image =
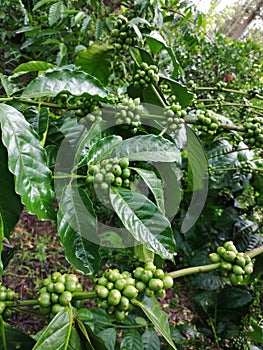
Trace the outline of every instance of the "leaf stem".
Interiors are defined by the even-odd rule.
[[[58,108],[60,109],[65,108],[65,107],[58,104],[46,102],[42,101],[44,102],[35,101],[28,99],[24,99],[20,97],[19,98],[15,97],[9,97],[5,98],[0,98],[0,102],[8,102],[12,101],[24,103],[26,104],[39,106],[39,105],[47,107]]]
[[[263,245],[260,246],[254,249],[247,252],[246,251],[246,255],[247,255],[251,258],[253,258],[263,253]]]
[[[81,300],[95,298],[97,297],[97,295],[95,291],[89,291],[85,292],[76,292],[72,293],[72,299],[75,300]]]
[[[166,105],[165,101],[164,101],[156,88],[154,84],[152,84],[150,85],[153,90],[153,91],[158,99],[164,108]]]
[[[171,273],[167,274],[173,278],[177,278],[192,274],[206,272],[212,271],[217,269],[221,267],[221,263],[214,263],[216,264],[211,264],[199,266],[197,266],[186,268],[177,271],[169,272]]]
[[[0,324],[1,336],[3,347],[4,350],[7,350],[6,333],[5,332],[4,322],[2,317],[0,314]]]
[[[19,300],[9,301],[5,301],[5,305],[9,307],[27,306],[31,306],[38,305],[38,300],[36,299],[30,299],[28,300]]]

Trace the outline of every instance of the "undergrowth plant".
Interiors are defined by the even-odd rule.
[[[238,349],[258,349],[263,338],[258,315],[251,316],[252,305],[259,305],[258,287],[262,270],[262,196],[263,94],[257,82],[236,83],[210,71],[214,44],[222,48],[229,42],[220,38],[213,43],[209,41],[200,27],[205,19],[188,4],[175,1],[136,2],[106,6],[101,2],[71,3],[60,1],[39,1],[22,5],[26,25],[15,29],[21,36],[21,47],[16,49],[23,58],[9,74],[4,70],[1,74],[0,120],[1,132],[0,154],[1,162],[0,230],[1,274],[11,255],[2,247],[2,239],[10,240],[10,233],[19,219],[23,206],[40,220],[55,220],[67,260],[72,266],[94,282],[94,290],[84,291],[76,275],[55,271],[43,281],[35,299],[23,300],[4,285],[0,285],[0,349],[122,349],[179,349],[197,341],[200,333],[212,339],[218,349],[230,345]],[[169,324],[167,315],[159,303],[174,286],[175,278],[188,276],[194,300],[192,304],[200,319],[189,332],[191,339],[187,345],[182,326]],[[47,326],[36,335],[26,336],[5,322],[13,312],[30,312],[47,320]],[[244,45],[230,42],[218,67],[221,73],[224,58],[233,51],[246,52]],[[105,268],[105,256],[119,250],[122,254],[120,260]],[[83,307],[83,299],[96,299],[97,307],[91,310]],[[195,68],[204,65],[214,79],[208,79]],[[260,80],[260,62],[253,62],[253,75]],[[258,54],[263,52],[253,44]]]

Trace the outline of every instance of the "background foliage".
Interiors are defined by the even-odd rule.
[[[120,267],[125,260],[133,268],[155,254],[155,264],[170,271],[186,267],[209,264],[209,254],[226,241],[233,240],[239,251],[249,251],[262,245],[262,110],[262,47],[250,40],[240,41],[227,38],[218,31],[213,39],[206,25],[207,18],[188,1],[137,1],[129,3],[90,1],[86,2],[42,1],[5,1],[1,1],[1,88],[0,109],[1,143],[0,147],[1,167],[0,229],[1,237],[7,239],[22,211],[22,205],[41,220],[57,220],[59,236],[69,262],[88,277],[94,278],[100,270],[102,258],[104,265],[115,252],[99,246],[101,233],[97,228],[97,220],[116,224],[130,232],[129,239],[137,241],[149,250],[122,250],[113,262]],[[56,316],[42,332],[29,339],[15,333],[24,348],[47,349],[46,342],[54,349],[52,334],[56,334],[56,347],[61,346],[66,349],[133,349],[208,348],[213,343],[216,348],[259,349],[262,339],[261,317],[262,259],[257,257],[254,274],[241,285],[234,286],[228,283],[215,271],[194,275],[185,280],[189,293],[189,303],[197,318],[190,324],[171,324],[166,329],[167,317],[155,299],[147,298],[134,302],[140,310],[128,316],[124,323],[119,323],[100,309],[82,309],[77,313],[69,306]],[[152,194],[139,210],[134,204],[145,199],[139,188],[134,191],[112,187],[109,198],[115,213],[102,206],[92,188],[85,183],[90,164],[115,156],[119,157],[128,156],[134,170],[146,183]],[[142,113],[144,120],[127,129],[113,126],[110,131],[105,131],[102,120],[109,121],[114,113],[109,106],[116,106],[119,113],[131,102],[128,97],[171,111],[179,134],[169,133],[168,125],[153,112]],[[203,172],[209,171],[208,193],[204,209],[195,224],[186,230],[181,230],[196,185],[202,183]],[[65,178],[56,186],[55,160],[63,161],[65,142],[71,144],[79,156],[78,163],[66,170],[58,168]],[[150,154],[155,149],[160,159],[173,175],[164,179],[164,187],[151,163],[157,159]],[[138,70],[148,66],[158,67],[151,83],[136,87]],[[127,18],[128,28],[123,25],[127,41],[117,41],[113,26],[120,14]],[[159,226],[167,228],[156,238],[156,227],[149,225],[147,217],[157,214]],[[1,336],[9,342],[15,331],[1,320]],[[181,127],[185,121],[193,138],[187,143]],[[169,227],[165,214],[170,208],[175,217]],[[56,196],[60,198],[58,208],[53,204]],[[158,337],[152,325],[163,335]],[[84,209],[79,204],[79,197],[84,204]],[[0,348],[7,349],[4,340]],[[204,159],[205,169],[199,166]],[[103,113],[98,110],[107,106]]]

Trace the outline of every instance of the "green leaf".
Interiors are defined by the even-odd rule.
[[[92,203],[87,195],[83,190],[79,189],[70,182],[63,190],[59,199],[60,204],[58,214],[58,230],[61,238],[61,242],[65,249],[67,259],[76,269],[88,276],[96,275],[100,265],[99,246],[100,241],[97,232],[97,219],[92,206]]]
[[[143,334],[142,335],[143,346],[143,350],[159,350],[160,348],[160,340],[158,335],[154,329],[152,328],[147,328]]]
[[[69,344],[68,349],[75,350],[83,350],[80,337],[76,329],[74,328],[72,328],[70,336]]]
[[[149,134],[148,135],[136,136],[125,140],[113,151],[114,155],[120,158],[123,157],[128,157],[130,161],[144,161],[167,162],[172,162],[181,160],[180,152],[174,143],[160,136]]]
[[[10,172],[15,175],[15,190],[21,197],[21,201],[26,207],[28,212],[37,215],[39,219],[52,219],[56,216],[53,204],[53,192],[51,186],[51,173],[46,164],[46,157],[44,149],[41,147],[36,134],[31,125],[27,122],[22,114],[12,107],[1,103],[0,108],[0,122],[2,130],[2,140],[8,152],[8,164]]]
[[[165,82],[169,85],[170,85],[171,91],[176,97],[176,99],[182,107],[183,108],[185,108],[189,106],[194,96],[194,94],[188,91],[186,87],[180,83],[174,80],[164,76],[160,74],[160,76],[161,80]]]
[[[77,319],[78,326],[82,333],[85,339],[85,345],[87,350],[107,350],[106,346],[102,339],[95,334],[91,329],[90,327],[85,324],[79,319]]]
[[[27,335],[26,335],[19,330],[4,322],[3,321],[2,317],[0,315],[0,350],[10,350],[15,349],[32,350],[33,345],[34,347],[35,342],[32,338]]]
[[[149,188],[154,196],[157,205],[160,210],[165,215],[164,197],[162,185],[162,180],[158,179],[156,175],[153,171],[149,171],[144,169],[136,168],[132,168],[133,170],[137,172]]]
[[[14,227],[18,221],[22,212],[23,207],[21,203],[20,197],[16,194],[15,189],[15,180],[13,174],[9,172],[8,165],[8,161],[7,150],[2,143],[0,138],[0,175],[1,173],[0,182],[0,189],[1,193],[0,200],[0,212],[1,220],[0,239],[4,237],[9,238],[9,234]],[[1,131],[0,134],[1,137]]]
[[[253,340],[256,344],[263,344],[263,326],[255,320],[253,318],[250,322],[249,329],[249,331],[247,331],[247,336]]]
[[[101,139],[92,147],[87,156],[87,164],[95,162],[98,162],[107,157],[112,153],[113,149],[117,147],[122,141],[122,136],[112,135]]]
[[[77,70],[77,67],[73,67],[63,66],[65,67],[56,68],[47,71],[42,74],[28,84],[24,91],[22,95],[23,98],[52,97],[56,96],[62,92],[68,92],[75,96],[80,96],[84,94],[93,98],[97,100],[106,100],[108,93],[106,89],[102,85],[100,81],[94,77],[82,71]]]
[[[253,298],[251,294],[250,294],[248,290],[241,289],[237,287],[231,287],[224,289],[220,294],[220,298],[221,304],[224,308],[231,309],[237,309],[243,306],[248,304]]]
[[[137,306],[141,308],[142,310],[152,323],[156,330],[157,331],[161,333],[161,334],[172,348],[172,349],[176,350],[175,344],[174,344],[172,339],[171,336],[167,314],[162,310],[158,302],[154,297],[150,298],[144,297],[143,301],[141,302],[137,300],[133,300],[132,303]]]
[[[1,276],[3,272],[3,268],[2,255],[3,246],[2,242],[4,238],[4,225],[2,215],[0,211],[0,276]]]
[[[181,231],[185,232],[189,230],[199,217],[202,211],[207,197],[208,189],[208,168],[206,156],[203,147],[201,143],[193,131],[186,125],[187,139],[187,149],[189,164],[192,176],[192,187],[193,193],[192,197],[191,202],[181,227]]]
[[[48,4],[50,7],[50,4],[54,3],[56,0],[39,0],[41,1],[37,2],[33,8],[33,11],[35,11],[41,7]]]
[[[66,9],[63,3],[59,1],[50,6],[49,11],[48,20],[50,27],[59,21],[61,17],[61,13]]]
[[[122,341],[120,346],[120,350],[142,350],[143,347],[142,338],[138,330],[136,329],[130,329],[124,333]]]
[[[99,18],[97,18],[95,25],[95,31],[94,36],[95,34],[95,40],[99,40],[101,38],[103,30],[103,23],[101,19]]]
[[[175,244],[172,230],[169,222],[162,214],[156,206],[145,196],[139,193],[119,188],[111,187],[110,196],[111,203],[114,209],[121,220],[124,226],[133,236],[137,241],[146,246],[146,248],[160,255],[164,259],[172,259],[175,248]]]
[[[103,330],[97,334],[104,342],[107,349],[108,350],[114,350],[117,338],[117,333],[115,328],[110,328],[110,327]]]
[[[0,81],[2,86],[5,91],[7,96],[10,96],[16,92],[19,91],[19,87],[11,81],[10,82],[10,77],[8,77],[0,73]]]
[[[28,61],[30,62],[23,63],[16,67],[13,71],[15,73],[19,73],[36,72],[42,72],[46,71],[46,70],[54,67],[54,65],[50,63],[43,61]]]
[[[112,47],[106,44],[100,43],[95,43],[87,48],[87,49],[79,51],[76,58],[75,63],[78,67],[79,65],[83,71],[90,74],[95,77],[105,85],[108,83],[111,72],[110,67],[111,67],[112,53]]]
[[[59,312],[52,320],[47,327],[41,334],[35,345],[32,350],[55,350],[53,349],[62,350],[74,350],[69,345],[70,338],[73,326],[73,311],[71,307],[65,307],[65,309]]]
[[[178,77],[179,73],[182,73],[183,71],[177,59],[173,50],[166,42],[159,32],[155,31],[152,31],[149,35],[145,35],[147,44],[148,44],[150,48],[153,53],[154,54],[158,53],[160,50],[165,49],[170,57],[173,63],[174,70],[173,71],[172,77],[174,78]]]
[[[155,166],[159,173],[163,183],[164,195],[165,212],[167,217],[172,217],[178,212],[180,204],[182,197],[182,191],[180,183],[182,176],[182,172],[177,164],[173,163],[154,163]]]

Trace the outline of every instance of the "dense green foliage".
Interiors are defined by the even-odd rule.
[[[125,4],[113,3],[107,6],[100,1],[70,2],[51,0],[19,2],[3,0],[1,12],[2,19],[0,53],[3,58],[0,75],[0,122],[1,132],[0,149],[1,187],[0,206],[0,239],[10,239],[10,233],[21,215],[22,207],[42,220],[56,220],[60,238],[67,259],[73,267],[95,282],[94,291],[84,291],[74,275],[62,275],[56,272],[43,281],[37,300],[20,301],[1,287],[0,302],[0,349],[9,349],[15,342],[25,349],[135,349],[189,349],[191,345],[203,350],[214,343],[217,348],[258,349],[263,340],[260,311],[262,264],[262,212],[263,130],[262,49],[252,42],[231,41],[220,34],[212,41],[206,34],[205,17],[188,2],[174,1],[137,1]],[[167,315],[158,302],[166,296],[166,289],[176,290],[174,278],[193,275],[186,281],[198,321],[191,325],[169,324]],[[9,311],[30,306],[51,322],[33,338],[18,333],[4,322]],[[82,307],[82,299],[96,298],[98,308],[90,310]],[[5,254],[0,244],[2,274],[6,265]],[[110,255],[114,266],[101,272]]]

